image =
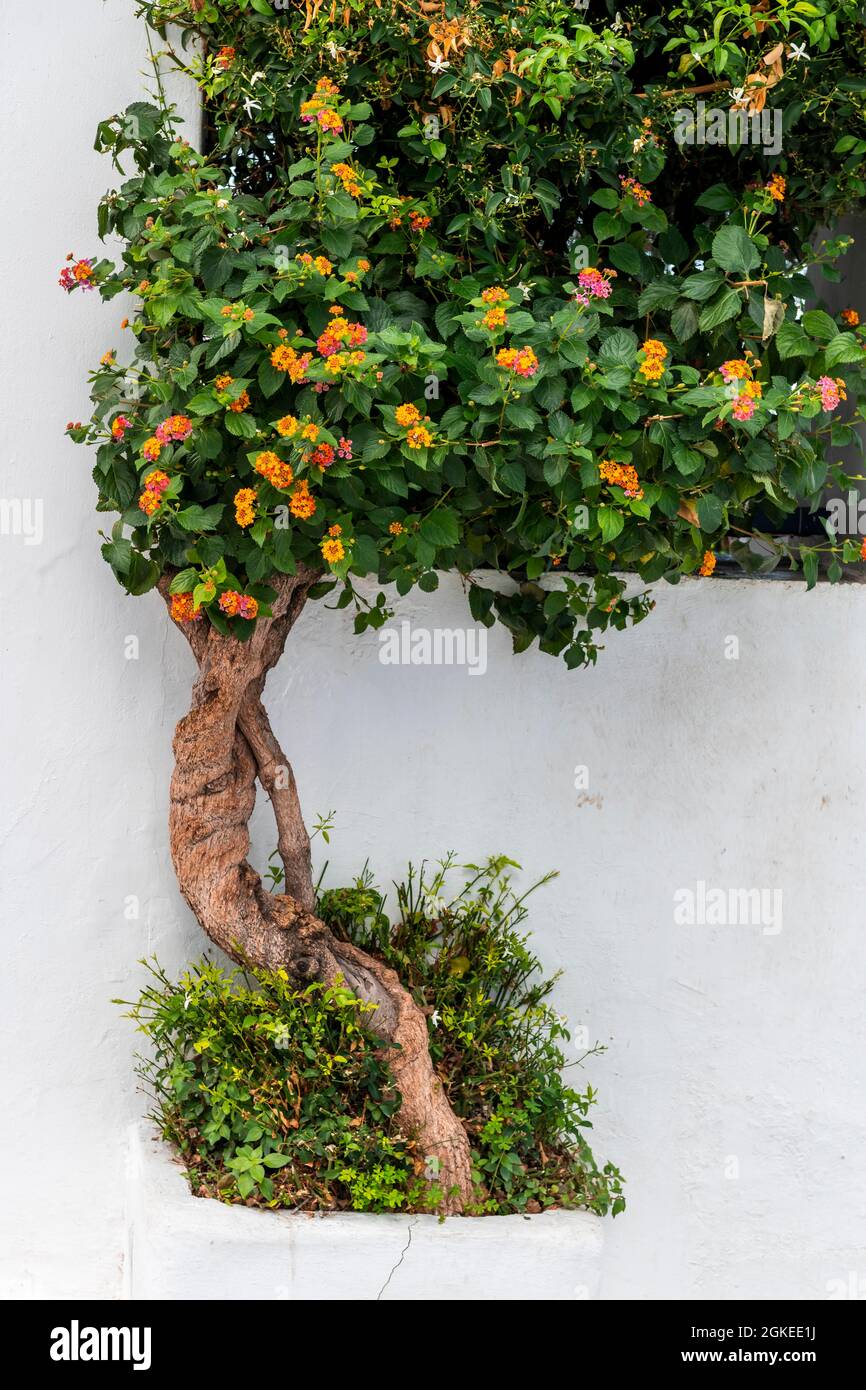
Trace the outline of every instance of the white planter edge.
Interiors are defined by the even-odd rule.
[[[430,1215],[342,1213],[311,1215],[259,1210],[192,1196],[177,1157],[148,1124],[142,1121],[129,1129],[124,1290],[126,1298],[150,1300],[219,1299],[291,1300],[583,1300],[598,1297],[605,1222],[591,1213],[569,1211],[440,1220]]]

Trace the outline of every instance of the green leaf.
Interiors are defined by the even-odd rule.
[[[807,591],[812,589],[816,585],[818,576],[818,556],[815,550],[806,548],[800,552],[800,556],[807,585]]]
[[[695,201],[695,206],[714,211],[732,211],[737,205],[737,200],[735,195],[725,183],[717,183],[705,190]]]
[[[866,359],[866,351],[861,343],[851,333],[843,332],[838,334],[828,343],[824,351],[825,368],[829,369],[841,363],[862,362]]]
[[[683,299],[675,308],[671,316],[671,328],[678,342],[685,342],[697,332],[698,326],[698,313],[694,304],[689,300]]]
[[[446,507],[438,507],[426,516],[420,525],[420,533],[423,540],[437,548],[453,547],[457,544],[459,536],[459,525],[457,517],[454,511]]]
[[[177,573],[172,580],[169,587],[170,594],[174,594],[191,592],[198,581],[198,572],[196,568],[192,567],[181,570]]]
[[[715,268],[706,268],[687,277],[682,283],[681,292],[686,298],[701,301],[709,299],[723,282],[724,278]]]
[[[628,242],[614,243],[609,249],[608,258],[617,270],[636,277],[640,275],[642,267],[641,256],[635,247]]]
[[[515,401],[506,406],[505,417],[508,422],[520,430],[531,431],[540,423],[540,418],[537,412],[529,406]]]
[[[245,412],[236,413],[227,411],[224,421],[227,432],[237,437],[249,439],[255,438],[257,433],[256,421]]]
[[[709,532],[717,530],[724,523],[725,510],[723,504],[719,498],[712,493],[708,493],[698,498],[696,504],[697,513],[702,531]]]
[[[729,224],[717,231],[712,243],[712,257],[715,262],[728,272],[745,275],[761,263],[760,253],[743,227]]]
[[[727,288],[716,300],[706,305],[699,317],[699,328],[705,332],[737,316],[740,312],[741,302],[739,294],[735,289]]]
[[[184,529],[190,531],[210,531],[215,529],[220,519],[224,509],[223,504],[214,504],[204,508],[200,504],[194,503],[178,512],[174,520]]]
[[[776,333],[774,341],[779,357],[783,360],[797,356],[808,357],[814,352],[814,346],[799,323],[785,321],[780,326]]]
[[[656,280],[647,285],[643,290],[638,301],[638,311],[641,316],[652,312],[655,308],[670,308],[675,304],[680,294],[680,290],[677,284],[670,280]]]
[[[606,543],[612,541],[622,532],[624,525],[624,519],[621,513],[613,507],[605,505],[598,508],[598,519],[601,531],[602,540]]]
[[[631,366],[635,359],[638,347],[638,339],[632,331],[627,329],[615,329],[603,342],[599,355],[599,361],[606,366]]]
[[[811,337],[823,342],[828,342],[839,334],[839,329],[833,320],[825,311],[818,309],[806,311],[802,319],[802,326]]]

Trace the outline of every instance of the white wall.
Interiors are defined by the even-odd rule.
[[[606,1297],[827,1296],[829,1279],[866,1278],[863,959],[864,689],[863,590],[849,587],[804,595],[796,583],[708,581],[658,589],[658,609],[637,631],[612,639],[596,670],[573,674],[537,653],[512,658],[504,632],[490,634],[488,672],[381,666],[376,635],[353,639],[348,616],[310,608],[266,694],[309,812],[339,810],[328,882],[345,881],[369,857],[385,883],[411,859],[455,848],[469,859],[502,849],[522,861],[528,877],[557,866],[561,877],[537,898],[532,922],[544,963],[567,970],[557,998],[570,1020],[610,1047],[584,1074],[601,1090],[594,1144],[628,1175],[629,1211],[607,1230]],[[90,151],[96,121],[140,95],[141,35],[123,0],[53,0],[34,9],[21,0],[2,17],[5,196],[17,213],[3,222],[0,279],[6,290],[0,366],[3,496],[43,497],[46,533],[40,547],[2,536],[3,770],[2,863],[5,950],[0,1011],[4,1091],[2,1291],[17,1296],[114,1296],[121,1287],[124,1128],[140,1107],[131,1070],[135,1038],[109,999],[133,995],[142,976],[135,959],[153,951],[173,970],[205,944],[176,890],[167,850],[166,820],[172,730],[188,699],[192,660],[157,598],[125,599],[100,558],[87,456],[61,437],[67,418],[87,418],[86,367],[119,341],[124,305],[80,294],[68,301],[54,282],[66,251],[93,252],[96,199],[112,179],[108,163]],[[783,928],[675,926],[672,895],[701,879],[714,886],[782,890]],[[459,583],[449,578],[438,595],[412,597],[399,611],[414,622],[452,626],[466,622]],[[260,864],[273,844],[265,807],[258,807],[254,841]],[[575,765],[589,767],[589,799],[573,788]],[[138,636],[140,659],[124,659],[126,636]],[[140,920],[123,915],[130,895],[140,898]],[[739,660],[725,659],[727,637],[739,638]]]

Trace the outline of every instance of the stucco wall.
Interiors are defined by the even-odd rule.
[[[557,1000],[573,1024],[610,1047],[584,1074],[601,1092],[594,1143],[628,1175],[629,1211],[607,1230],[604,1296],[826,1296],[866,1285],[863,945],[864,859],[864,590],[718,580],[658,589],[658,610],[635,632],[612,638],[595,671],[569,674],[549,657],[511,657],[505,633],[491,633],[484,677],[459,668],[382,666],[376,634],[353,639],[348,615],[310,609],[268,686],[268,702],[310,813],[338,808],[328,882],[344,881],[369,858],[385,883],[411,859],[455,848],[468,859],[502,849],[520,860],[528,878],[556,866],[561,877],[537,897],[532,920],[544,962],[566,971]],[[87,417],[86,367],[120,339],[123,302],[63,296],[55,281],[66,250],[93,251],[95,201],[112,178],[107,162],[90,151],[97,120],[139,96],[143,38],[124,0],[51,0],[35,9],[19,0],[2,14],[5,187],[17,213],[2,224],[2,496],[44,499],[44,540],[0,536],[2,653],[4,962],[0,978],[4,1094],[2,1290],[12,1295],[113,1297],[122,1288],[124,1132],[141,1107],[131,1069],[136,1039],[110,998],[131,996],[142,976],[136,958],[154,952],[173,970],[204,944],[177,891],[167,853],[166,821],[171,732],[188,699],[192,660],[156,598],[125,599],[101,559],[86,455],[61,437],[66,419]],[[697,886],[781,891],[755,925],[676,925],[674,894]],[[467,622],[459,583],[447,578],[438,595],[412,597],[399,611],[414,624],[454,628]],[[257,808],[254,847],[260,865],[273,845],[265,807]],[[575,789],[575,767],[588,769],[589,787]]]

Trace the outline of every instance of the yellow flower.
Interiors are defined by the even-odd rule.
[[[321,542],[320,546],[324,560],[330,564],[335,564],[344,558],[345,550],[342,542],[337,538],[332,539],[326,538]]]
[[[425,448],[431,446],[433,442],[430,432],[423,426],[417,426],[409,430],[406,439],[408,446],[413,449]]]
[[[403,427],[407,427],[413,425],[421,419],[420,411],[413,405],[407,403],[396,407],[395,416],[398,424]]]
[[[255,519],[256,512],[255,508],[257,497],[256,490],[251,488],[241,488],[235,495],[234,500],[236,523],[242,528],[251,525]]]

